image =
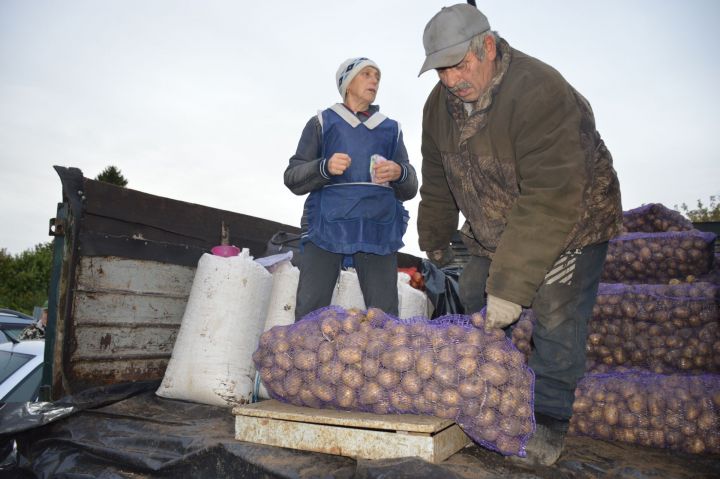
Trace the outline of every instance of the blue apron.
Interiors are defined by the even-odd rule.
[[[386,158],[393,158],[396,149],[399,135],[399,125],[395,121],[376,113],[364,123],[359,121],[339,104],[322,112],[320,117],[323,133],[323,157],[330,159],[335,152],[346,153],[351,157],[351,165],[342,175],[332,176],[330,184],[318,190],[311,192],[306,202],[308,217],[308,231],[305,239],[328,251],[349,255],[359,252],[387,255],[396,252],[403,246],[402,237],[406,231],[409,214],[397,199],[391,187],[371,183],[370,172],[370,157],[374,154],[379,154]]]

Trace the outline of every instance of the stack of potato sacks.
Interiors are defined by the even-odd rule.
[[[569,433],[694,453],[720,453],[720,317],[718,311],[718,277],[714,249],[715,234],[699,232],[678,213],[658,204],[650,204],[624,213],[624,234],[611,241],[587,340],[587,373],[578,385]],[[519,350],[529,354],[533,319],[531,314],[525,314],[514,331],[513,339]]]

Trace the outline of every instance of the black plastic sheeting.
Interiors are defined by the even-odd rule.
[[[36,478],[105,478],[182,477],[205,478],[243,477],[302,478],[414,477],[445,478],[460,477],[442,468],[414,458],[386,461],[357,461],[347,457],[305,452],[241,442],[234,439],[235,421],[230,409],[162,398],[153,394],[160,382],[148,382],[119,385],[88,390],[74,397],[68,397],[53,403],[19,404],[5,404],[0,411],[0,441],[16,439],[18,443],[18,459],[15,467],[0,472],[3,477]]]
[[[432,464],[416,458],[404,458],[388,460],[367,460],[287,449],[238,441],[234,439],[235,419],[230,409],[161,398],[153,394],[160,382],[144,382],[96,388],[51,403],[21,404],[4,404],[0,410],[0,442],[17,439],[19,452],[17,465],[0,471],[0,477],[25,478],[263,478],[440,478],[444,479],[513,477],[522,478],[593,477],[632,477],[638,479],[662,477],[700,478],[720,477],[720,459],[716,456],[697,456],[593,440],[589,438],[569,438],[566,450],[558,464],[550,468],[523,468],[512,464],[499,454],[471,445],[439,464]]]

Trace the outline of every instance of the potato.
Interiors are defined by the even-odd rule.
[[[337,351],[338,358],[342,363],[347,364],[352,364],[359,363],[362,358],[362,350],[358,347],[343,347]]]
[[[461,396],[465,398],[475,398],[482,397],[485,393],[487,389],[485,381],[479,378],[475,377],[469,377],[461,380],[458,385],[458,391]]]
[[[290,347],[290,342],[285,339],[279,339],[273,343],[272,350],[275,354],[284,353],[288,351]]]
[[[457,356],[454,349],[454,346],[451,344],[446,346],[439,349],[436,353],[436,357],[439,362],[444,363],[451,364],[455,364],[457,360]]]
[[[406,371],[413,367],[413,353],[408,347],[402,346],[392,348],[391,350],[385,352],[380,355],[382,365],[387,368],[399,372]]]
[[[402,390],[409,395],[413,396],[419,394],[423,386],[423,382],[418,375],[418,374],[412,371],[408,371],[404,373],[400,383]]]
[[[337,384],[340,380],[344,371],[344,365],[338,361],[333,361],[335,362],[330,362],[321,364],[318,370],[318,376],[321,380],[330,384]]]
[[[397,411],[402,413],[411,411],[413,406],[413,397],[403,391],[399,390],[392,390],[389,394],[390,405]]]
[[[327,402],[331,402],[334,398],[335,393],[334,389],[327,384],[319,381],[316,381],[310,385],[310,389],[314,396],[322,401]]]
[[[448,406],[442,403],[436,403],[433,409],[433,415],[440,418],[447,419],[454,419],[458,416],[460,412],[460,408],[456,406]]]
[[[495,425],[496,421],[496,415],[493,409],[485,407],[481,412],[475,419],[475,421],[480,427],[485,428],[489,428]]]
[[[483,378],[488,380],[493,386],[501,386],[508,381],[508,375],[507,370],[497,363],[491,362],[487,362],[480,365],[478,369],[478,375]]]
[[[380,369],[380,362],[378,358],[367,357],[362,360],[361,366],[363,375],[367,378],[372,378],[376,377]]]
[[[457,362],[457,369],[461,376],[465,377],[472,376],[478,370],[477,363],[474,357],[461,357]]]
[[[341,375],[342,382],[351,388],[359,390],[363,385],[365,381],[362,373],[359,369],[350,367],[344,370]]]
[[[363,405],[369,405],[374,404],[380,401],[383,396],[383,392],[381,386],[377,383],[373,381],[365,383],[365,384],[359,392],[358,402]]]
[[[455,388],[447,388],[442,391],[440,397],[441,402],[447,406],[452,407],[456,407],[460,405],[462,398],[458,392]]]
[[[419,378],[422,380],[426,380],[430,379],[433,375],[435,367],[434,356],[433,352],[425,352],[420,354],[416,361],[415,365],[415,369]],[[718,399],[720,402],[720,397]]]
[[[336,400],[339,407],[347,409],[355,407],[357,403],[356,390],[341,382],[336,388]]]
[[[317,352],[317,358],[320,363],[325,363],[329,362],[334,359],[335,353],[335,347],[334,343],[323,341],[319,346]]]
[[[298,350],[294,352],[293,364],[296,368],[302,370],[314,370],[317,365],[317,356],[314,352],[306,350]]]
[[[284,378],[283,384],[285,391],[288,396],[294,396],[298,394],[302,384],[302,380],[301,375],[295,372],[291,372]]]
[[[282,370],[286,371],[290,370],[293,366],[293,361],[287,353],[280,353],[274,355],[273,361],[276,366]]]
[[[301,385],[300,391],[298,395],[303,405],[308,407],[315,408],[321,408],[321,402],[318,398],[314,396],[309,386]]]
[[[381,367],[375,377],[375,381],[379,384],[386,389],[392,389],[400,383],[400,374],[397,372],[390,369],[382,368]]]
[[[434,372],[434,376],[441,385],[448,386],[453,386],[457,385],[458,381],[458,373],[452,365],[446,364],[436,364]]]

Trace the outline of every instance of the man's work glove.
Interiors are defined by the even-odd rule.
[[[448,248],[438,250],[428,251],[427,250],[426,254],[431,263],[440,268],[444,267],[452,261],[454,257],[453,251],[450,247],[446,247]]]
[[[492,295],[488,294],[485,325],[485,329],[489,330],[493,328],[504,328],[517,321],[522,311],[521,305],[508,301]]]

